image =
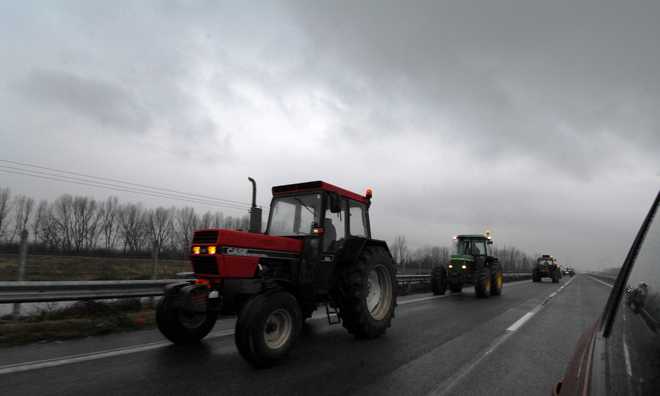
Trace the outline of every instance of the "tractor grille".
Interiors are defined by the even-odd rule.
[[[212,244],[217,242],[218,236],[218,231],[198,231],[194,233],[193,243],[198,244]]]
[[[191,259],[193,270],[195,274],[211,274],[215,275],[219,274],[218,270],[218,266],[215,256],[192,256]]]

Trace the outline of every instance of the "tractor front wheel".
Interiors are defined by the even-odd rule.
[[[499,267],[491,274],[490,287],[490,296],[497,296],[501,295],[503,286],[503,275],[502,271]]]
[[[475,279],[475,293],[477,297],[482,298],[487,298],[489,294],[491,287],[491,276],[489,268],[483,267]]]
[[[396,275],[393,261],[386,249],[376,246],[366,246],[357,261],[342,270],[339,287],[339,307],[343,325],[349,332],[359,338],[374,338],[383,334],[391,324],[396,304]]]
[[[215,324],[218,315],[216,311],[196,312],[192,312],[177,308],[172,307],[173,297],[165,296],[158,302],[156,313],[156,319],[157,325],[162,334],[171,341],[176,344],[190,344],[197,343],[211,331]]]
[[[446,270],[442,267],[433,267],[431,274],[431,288],[434,295],[443,295],[446,293],[447,285],[447,277]]]
[[[239,313],[235,328],[235,343],[241,355],[256,368],[271,367],[275,362],[285,357],[289,352],[301,331],[303,320],[303,316],[299,304],[293,295],[285,291],[279,290],[260,294],[250,299],[243,307]]]

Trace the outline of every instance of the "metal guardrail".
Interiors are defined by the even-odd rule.
[[[110,281],[4,281],[0,282],[0,304],[38,302],[72,301],[79,300],[149,297],[162,295],[164,285],[174,282],[181,281],[181,279],[165,279],[163,280],[132,280]],[[397,276],[397,283],[401,286],[430,283],[431,277],[428,273],[416,275],[403,274]],[[504,273],[505,281],[520,280],[532,278],[530,273]]]
[[[164,286],[169,283],[180,281],[180,279],[166,279],[164,280],[134,280],[112,281],[46,281],[0,282],[0,304],[9,303],[40,302],[68,301],[92,299],[105,299],[162,296]]]

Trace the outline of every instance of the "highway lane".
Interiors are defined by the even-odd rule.
[[[421,395],[448,392],[452,394],[481,394],[486,390],[496,389],[498,394],[535,394],[542,389],[544,394],[563,371],[569,355],[583,329],[596,318],[609,290],[586,276],[578,276],[490,354],[480,360],[480,356],[497,342],[511,325],[543,302],[567,282],[567,277],[558,285],[545,282],[537,285],[529,281],[507,284],[503,296],[484,300],[475,298],[472,292],[438,298],[411,296],[403,298],[392,327],[385,337],[369,341],[356,341],[340,326],[329,326],[322,320],[313,320],[305,327],[305,333],[289,358],[276,367],[265,370],[253,370],[240,358],[230,336],[212,338],[197,347],[160,346],[143,351],[36,370],[0,375],[0,388],[4,394],[219,394],[228,395],[364,394]],[[157,343],[161,341],[146,331],[139,336]],[[82,349],[93,349],[94,340],[88,340],[89,345]],[[29,351],[30,358],[38,353]]]

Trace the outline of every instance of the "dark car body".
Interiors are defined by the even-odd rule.
[[[554,389],[555,394],[566,395],[660,395],[660,218],[657,214],[660,203],[660,192],[659,192],[640,229],[616,278],[610,281],[614,283],[602,316],[580,339],[563,379]]]

